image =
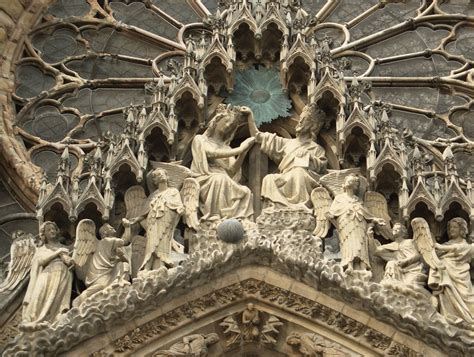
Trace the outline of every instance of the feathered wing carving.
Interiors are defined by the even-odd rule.
[[[143,187],[139,185],[136,185],[129,188],[126,192],[124,196],[124,200],[126,208],[126,218],[130,220],[131,219],[141,216],[146,213],[147,205],[147,197],[145,191]],[[133,236],[138,234],[139,228],[138,224],[128,228],[133,230],[128,236]],[[146,220],[142,220],[142,225],[146,230]]]
[[[383,226],[377,226],[378,233],[380,233],[385,239],[392,240],[393,237],[390,224],[391,219],[388,211],[388,207],[387,202],[384,196],[377,192],[371,191],[367,191],[364,196],[364,204],[373,217],[381,218],[387,223]]]
[[[349,168],[351,169],[337,170],[328,170],[328,173],[320,178],[319,181],[322,186],[328,189],[330,193],[334,196],[343,193],[343,185],[346,177],[351,174],[359,177],[360,184],[359,189],[358,196],[362,199],[367,189],[368,185],[367,179],[361,175],[360,168]]]
[[[138,272],[143,263],[145,255],[146,249],[146,238],[142,236],[138,235],[132,238],[131,243],[131,272],[132,278],[137,277]]]
[[[413,229],[413,239],[419,251],[422,256],[424,261],[433,269],[438,269],[443,265],[436,254],[434,237],[432,235],[428,224],[424,218],[418,217],[411,220],[411,225]]]
[[[28,274],[31,268],[31,263],[36,250],[35,240],[33,235],[24,233],[21,230],[14,233],[15,238],[10,249],[10,261],[8,267],[8,273],[6,278],[0,285],[0,293],[14,290]]]
[[[321,238],[326,237],[330,228],[331,224],[326,215],[329,211],[332,201],[332,199],[328,190],[322,187],[317,187],[312,191],[311,195],[311,199],[313,206],[314,210],[314,214],[316,221],[316,226],[313,232],[313,234]]]
[[[145,191],[143,187],[139,185],[136,185],[129,188],[126,192],[124,198],[126,209],[126,218],[131,219],[139,216],[143,214],[146,208],[145,204],[147,200],[147,195],[146,197]]]
[[[96,228],[95,224],[92,220],[88,219],[82,219],[79,223],[76,229],[76,236],[75,240],[73,253],[72,257],[75,263],[75,271],[78,277],[83,281],[85,281],[87,273],[89,269],[89,262],[91,257],[94,253],[96,251],[98,240],[96,237]]]
[[[182,186],[183,180],[193,175],[190,169],[186,167],[181,165],[181,161],[172,163],[160,162],[151,161],[151,164],[154,169],[159,168],[166,170],[168,174],[169,184],[170,187],[174,187],[178,189]],[[157,189],[153,186],[151,176],[151,171],[147,177],[147,181],[150,193],[151,192]]]
[[[192,229],[197,230],[199,226],[198,213],[199,200],[199,196],[200,188],[199,183],[195,178],[188,177],[183,181],[183,185],[181,191],[180,191],[183,202],[184,207],[184,211],[183,220],[186,225]]]

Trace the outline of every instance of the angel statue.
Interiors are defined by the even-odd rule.
[[[60,243],[59,229],[55,222],[47,221],[40,226],[39,234],[42,245],[35,252],[31,264],[30,280],[28,286],[23,302],[23,316],[22,318],[24,327],[31,327],[55,321],[60,314],[65,312],[70,308],[70,304],[73,276],[71,269],[74,265],[68,249]]]
[[[385,199],[382,195],[375,192],[366,192],[363,201],[358,197],[360,186],[360,178],[353,174],[348,174],[345,178],[342,186],[343,192],[341,192],[336,188],[332,189],[337,193],[332,201],[330,194],[326,188],[320,187],[313,190],[312,195],[312,201],[315,208],[315,212],[317,224],[315,231],[315,235],[324,238],[327,234],[330,227],[332,221],[339,233],[341,256],[341,265],[346,270],[370,271],[371,267],[369,251],[374,242],[370,242],[369,229],[369,223],[380,226],[384,226],[389,218]],[[324,183],[324,176],[320,179]]]
[[[317,136],[325,121],[325,113],[314,104],[309,104],[304,107],[296,128],[296,138],[291,139],[280,137],[275,134],[259,132],[257,128],[252,113],[249,108],[244,107],[243,111],[248,114],[248,122],[250,134],[256,138],[256,142],[261,144],[261,150],[273,160],[279,164],[279,173],[266,175],[263,180],[261,193],[263,200],[264,208],[269,209],[276,206],[281,206],[299,210],[310,210],[311,201],[310,199],[312,190],[318,186],[319,174],[326,170],[327,162],[324,149],[315,142]]]
[[[408,230],[402,223],[395,223],[392,230],[394,242],[385,244],[376,248],[375,254],[387,262],[384,276],[381,282],[382,284],[397,285],[402,285],[420,291],[424,291],[424,286],[427,280],[427,276],[423,271],[423,264],[414,240],[408,238]]]
[[[152,183],[157,188],[146,200],[144,196],[144,192],[142,188],[135,187],[133,190],[140,190],[142,198],[135,197],[135,201],[144,206],[141,210],[141,214],[130,219],[124,219],[124,224],[126,228],[140,222],[145,223],[146,235],[145,249],[143,253],[143,260],[138,270],[155,270],[163,266],[174,266],[176,262],[173,258],[173,254],[172,250],[174,241],[173,238],[175,229],[179,221],[182,214],[186,212],[180,193],[176,187],[170,187],[168,174],[166,170],[161,168],[157,168],[151,172]],[[186,222],[189,225],[194,226],[197,219],[189,217]],[[132,192],[127,190],[126,196]],[[191,178],[185,180],[192,180]]]
[[[199,183],[200,188],[199,205],[203,221],[214,221],[229,218],[236,218],[251,219],[253,215],[252,193],[249,188],[239,184],[242,163],[248,151],[253,145],[255,138],[247,138],[238,148],[231,148],[229,144],[233,138],[238,126],[242,113],[242,109],[221,104],[217,108],[216,113],[209,123],[206,131],[201,135],[196,135],[192,144],[192,154],[193,158],[191,169]]]
[[[474,256],[474,245],[467,242],[468,226],[464,219],[458,217],[451,219],[448,223],[447,228],[449,241],[443,244],[436,243],[428,224],[423,218],[414,218],[411,223],[413,228],[414,240],[425,261],[430,267],[428,285],[432,290],[433,295],[437,298],[439,312],[451,323],[466,326],[473,329],[474,323],[474,294],[470,274],[470,264]]]
[[[125,234],[123,238],[117,238],[117,232],[110,224],[106,223],[99,229],[100,241],[96,237],[96,227],[94,222],[89,219],[84,219],[79,222],[76,231],[76,237],[74,246],[73,257],[75,265],[75,271],[78,278],[84,282],[87,288],[73,302],[74,307],[80,306],[85,299],[97,292],[102,290],[114,282],[118,281],[127,282],[129,279],[129,260],[123,248],[123,247],[129,243],[129,239]]]

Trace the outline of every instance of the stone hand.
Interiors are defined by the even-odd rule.
[[[241,144],[241,149],[244,151],[249,150],[247,149],[251,148],[255,141],[255,138],[253,137],[251,137],[247,139]]]
[[[381,218],[376,218],[375,220],[374,218],[374,223],[375,223],[380,226],[385,226],[386,224],[385,220]]]
[[[307,150],[303,149],[298,149],[296,153],[296,155],[298,158],[302,158],[303,157],[307,154]]]

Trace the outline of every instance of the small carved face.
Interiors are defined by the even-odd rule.
[[[454,221],[450,221],[448,224],[448,237],[451,239],[455,239],[461,236],[461,228],[458,222]]]
[[[300,119],[295,129],[297,135],[301,133],[304,133],[309,131],[311,126],[311,116],[310,118],[311,111],[305,107],[300,115]]]
[[[153,183],[156,185],[158,185],[163,182],[166,182],[168,178],[167,173],[165,170],[161,169],[157,169],[153,171],[152,176]]]
[[[232,115],[226,115],[217,123],[217,127],[216,130],[223,136],[230,134],[235,130],[237,125],[237,121],[235,119]]]
[[[116,231],[114,227],[110,225],[107,225],[106,228],[106,233],[108,236],[112,236],[116,235]]]
[[[395,239],[396,238],[404,235],[404,230],[401,224],[399,223],[397,223],[393,226],[392,233]]]
[[[206,340],[208,345],[216,343],[219,341],[219,338],[217,334],[215,333],[211,333],[207,335],[206,336]]]
[[[358,177],[357,176],[349,175],[345,180],[345,185],[347,188],[351,188],[354,192],[357,192],[359,189],[360,185],[360,181]]]
[[[249,311],[253,311],[254,309],[254,305],[253,303],[249,303],[247,304],[247,308]]]
[[[53,240],[57,237],[58,233],[57,228],[54,224],[47,224],[44,228],[44,236],[47,242]]]

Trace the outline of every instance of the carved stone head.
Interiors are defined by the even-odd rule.
[[[104,225],[103,224],[99,230],[99,234],[102,239],[108,237],[112,237],[116,235],[116,231],[110,224],[106,223]]]
[[[303,109],[301,113],[299,122],[296,127],[296,135],[309,134],[314,141],[325,123],[326,115],[324,111],[318,108],[316,104],[307,104]]]
[[[151,175],[152,180],[155,187],[158,187],[159,184],[164,182],[168,182],[168,175],[167,171],[161,168],[158,168],[154,170]]]
[[[396,223],[395,223],[392,229],[393,238],[396,240],[398,238],[407,239],[408,237],[408,231],[406,227],[402,224],[398,222]]]
[[[352,192],[353,194],[357,194],[359,190],[360,186],[360,180],[358,176],[351,174],[345,178],[343,186],[343,190],[346,192]]]
[[[215,333],[210,333],[206,335],[205,334],[205,339],[208,346],[212,344],[217,343],[219,340],[219,338],[217,334]]]
[[[460,237],[464,239],[467,237],[468,231],[468,227],[467,222],[463,218],[457,217],[452,219],[448,222],[447,227],[448,235],[449,239],[455,239]]]
[[[40,238],[43,243],[47,243],[53,241],[57,241],[59,237],[60,230],[56,223],[51,221],[47,221],[42,224],[40,228],[39,233]]]
[[[216,108],[216,113],[209,123],[208,128],[205,133],[208,137],[212,137],[218,135],[224,138],[226,143],[230,143],[233,138],[238,126],[240,119],[241,115],[239,107],[234,107],[230,105],[221,104]]]

